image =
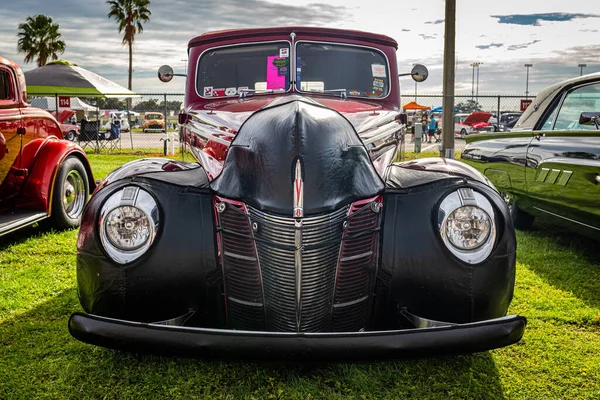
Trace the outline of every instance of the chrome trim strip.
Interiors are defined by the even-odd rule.
[[[540,208],[535,206],[533,208],[537,210],[560,218],[586,227],[591,228],[595,230],[600,231],[600,228],[589,225],[576,220],[571,219],[551,212]]]
[[[229,295],[227,299],[234,302],[239,304],[257,307],[262,307],[263,305],[263,303],[258,303],[241,300],[230,296]]]
[[[370,256],[374,253],[371,251],[369,251],[364,253],[352,256],[341,258],[338,260],[341,262],[349,261],[367,257],[368,256]]]
[[[297,332],[300,332],[301,321],[302,303],[302,255],[303,245],[302,228],[303,224],[301,219],[297,219],[295,222],[295,246],[294,261],[296,276],[296,328]]]
[[[7,234],[27,225],[40,221],[49,217],[48,213],[39,213],[26,218],[18,220],[8,225],[0,231],[0,235]]]
[[[249,261],[257,261],[257,258],[253,257],[245,256],[237,254],[230,252],[225,251],[223,254],[226,256],[232,257],[238,259]]]
[[[358,299],[343,303],[339,303],[335,304],[335,302],[332,307],[335,308],[339,308],[348,306],[360,303],[368,299],[370,295],[366,295]]]

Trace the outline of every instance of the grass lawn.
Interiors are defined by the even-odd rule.
[[[75,245],[78,231],[52,232],[32,227],[0,239],[0,399],[24,398],[108,398],[323,399],[351,398],[356,399],[436,398],[479,399],[600,399],[600,251],[598,243],[542,223],[536,223],[533,231],[518,233],[518,265],[515,295],[510,312],[527,316],[529,321],[524,339],[516,345],[502,349],[466,356],[368,364],[290,365],[206,361],[124,353],[83,344],[72,338],[67,331],[67,319],[72,312],[81,310],[76,294],[75,271]],[[139,156],[123,154],[112,156],[90,154],[97,180],[115,167]]]

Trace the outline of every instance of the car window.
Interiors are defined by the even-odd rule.
[[[553,129],[556,130],[595,130],[595,125],[579,125],[579,119],[581,112],[595,112],[600,111],[600,83],[596,83],[573,89],[567,93],[558,113]]]
[[[327,43],[305,42],[298,42],[296,49],[296,84],[297,90],[311,92],[333,91],[345,89],[348,96],[357,97],[385,97],[388,93],[390,85],[387,61],[382,53],[373,49]]]
[[[552,112],[547,116],[545,121],[540,130],[552,130],[552,125],[554,121],[558,108],[557,106],[554,106]]]
[[[236,96],[243,90],[267,91],[272,90],[288,90],[290,86],[289,71],[290,48],[287,42],[268,43],[244,45],[220,48],[206,51],[202,55],[198,64],[197,75],[197,91],[203,97],[207,98]]]
[[[8,72],[3,70],[0,70],[0,100],[8,100],[11,98],[10,95],[10,84]]]

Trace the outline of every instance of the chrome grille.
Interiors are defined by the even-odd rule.
[[[236,329],[301,332],[338,331],[356,331],[366,327],[377,262],[380,214],[370,206],[374,201],[380,203],[380,197],[354,203],[331,213],[301,219],[302,225],[296,225],[295,219],[270,214],[238,202],[222,199],[216,200],[227,202],[226,208],[217,213],[228,315],[229,327]],[[301,230],[301,264],[296,263],[296,230]]]
[[[342,227],[348,208],[343,208],[332,213],[314,217],[303,218],[302,236],[303,240],[301,283],[300,289],[301,295],[299,308],[297,302],[297,291],[295,263],[295,230],[294,219],[271,215],[248,206],[250,218],[259,225],[255,235],[258,254],[263,278],[265,303],[267,311],[267,329],[279,331],[324,331],[329,329],[336,266],[343,231]]]

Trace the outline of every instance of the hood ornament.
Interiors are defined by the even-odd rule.
[[[294,189],[293,218],[301,218],[304,216],[303,209],[303,188],[302,169],[300,159],[297,159],[295,168]]]

